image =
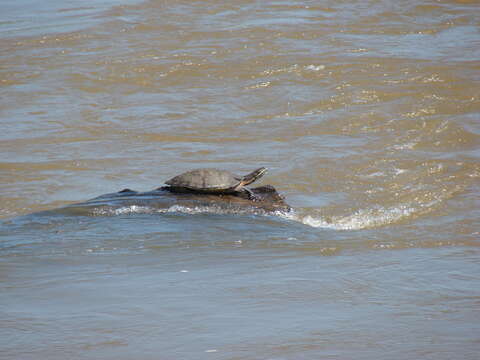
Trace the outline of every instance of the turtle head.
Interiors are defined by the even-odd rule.
[[[263,176],[267,171],[268,170],[264,167],[261,167],[248,174],[243,177],[242,182],[243,185],[247,185],[257,180]]]

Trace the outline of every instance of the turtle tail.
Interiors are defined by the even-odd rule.
[[[264,167],[261,167],[248,174],[243,177],[241,182],[242,184],[242,186],[248,185],[253,182],[262,177],[267,171],[268,170]]]

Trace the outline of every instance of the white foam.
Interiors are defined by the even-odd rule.
[[[230,214],[272,216],[276,216],[286,220],[299,222],[312,227],[337,230],[358,230],[378,227],[388,225],[409,217],[417,211],[422,211],[411,206],[404,205],[386,208],[382,207],[378,207],[367,209],[361,209],[352,214],[343,216],[335,216],[327,218],[318,214],[302,214],[295,210],[285,211],[268,212],[261,210],[224,208],[213,206],[197,206],[191,207],[179,205],[174,205],[167,208],[161,209],[144,206],[132,205],[114,209],[95,209],[93,214],[98,216],[113,215],[164,213],[203,214]]]
[[[149,207],[133,205],[125,207],[124,207],[117,209],[115,209],[114,214],[117,215],[127,214],[134,213],[148,213],[152,212],[152,209]]]
[[[115,208],[109,208],[103,207],[92,209],[92,215],[97,216],[110,216],[134,214],[170,213],[197,214],[229,214],[252,215],[265,215],[282,216],[285,212],[270,212],[266,210],[236,207],[231,208],[211,205],[205,206],[197,205],[199,206],[187,206],[175,204],[167,208],[158,208],[146,206],[132,205]]]
[[[211,213],[220,213],[224,212],[220,209],[213,206],[197,206],[191,207],[179,205],[173,205],[164,211],[164,212],[171,213],[179,212],[180,213],[192,214]]]
[[[324,70],[325,69],[325,65],[317,65],[319,66],[311,65],[307,65],[309,66],[305,66],[305,70],[316,71]]]
[[[342,216],[337,216],[327,219],[319,215],[302,215],[294,213],[291,214],[287,217],[291,220],[297,221],[312,227],[339,230],[358,230],[378,227],[388,225],[399,221],[410,216],[416,212],[416,208],[405,206],[386,208],[380,207],[372,209],[361,209],[350,215]]]
[[[146,206],[130,205],[131,206],[126,206],[118,208],[97,208],[93,209],[93,216],[112,216],[129,214],[133,214],[152,213],[159,210]]]
[[[281,68],[276,69],[272,69],[266,70],[261,73],[264,75],[270,75],[280,73],[290,73],[295,72],[299,73],[303,71],[320,71],[326,69],[325,65],[314,65],[312,64],[304,66],[300,66],[297,64],[293,64],[293,65]]]

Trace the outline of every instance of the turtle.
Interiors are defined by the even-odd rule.
[[[261,167],[244,176],[239,176],[228,171],[211,168],[203,168],[192,170],[176,176],[164,183],[169,185],[169,190],[175,192],[193,192],[213,194],[224,194],[247,193],[249,197],[254,200],[256,196],[245,186],[252,183],[264,175],[267,171],[266,167]]]

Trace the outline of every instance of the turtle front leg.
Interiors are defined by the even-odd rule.
[[[256,195],[249,189],[245,187],[243,187],[242,190],[242,192],[246,193],[249,199],[250,200],[255,201],[259,201],[262,199]]]

